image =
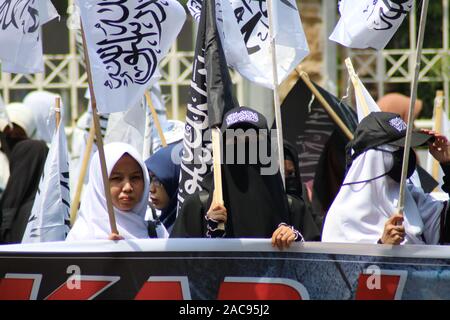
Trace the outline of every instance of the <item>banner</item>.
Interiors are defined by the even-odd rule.
[[[379,50],[384,49],[400,26],[413,5],[413,0],[381,0],[377,1],[369,0],[341,0],[339,3],[339,10],[341,17],[329,39],[339,43],[346,47],[363,49],[368,48],[373,48]]]
[[[40,73],[44,72],[43,54],[41,29],[43,25],[59,16],[56,10],[50,0],[31,0],[27,1],[19,0],[4,0],[0,5],[0,44],[0,59],[3,72],[16,73]]]
[[[216,0],[217,22],[225,54],[228,64],[238,71],[245,78],[268,88],[273,88],[273,73],[271,53],[271,40],[269,34],[269,19],[266,1],[238,0]],[[273,24],[273,32],[276,48],[279,85],[286,78],[309,53],[309,49],[298,11],[296,0],[277,0],[272,2]],[[199,20],[203,0],[190,0],[186,3],[194,19]]]
[[[107,113],[125,111],[139,102],[147,88],[157,81],[160,76],[158,69],[158,64],[167,53],[178,35],[184,23],[186,16],[185,10],[179,2],[175,0],[154,1],[124,0],[101,1],[97,0],[78,0],[88,49],[94,88],[99,113]]]
[[[450,299],[450,248],[446,246],[419,246],[411,245],[399,246],[309,243],[296,243],[288,250],[280,251],[271,247],[270,239],[149,239],[128,241],[97,241],[73,243],[58,243],[0,246],[0,300],[73,300],[103,299],[140,300],[243,300],[352,300],[381,299],[385,300]]]

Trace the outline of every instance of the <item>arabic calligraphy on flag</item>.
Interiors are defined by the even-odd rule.
[[[142,97],[146,89],[160,78],[158,65],[162,58],[166,55],[181,29],[184,23],[186,15],[184,9],[178,1],[172,0],[162,0],[158,1],[148,0],[90,0],[82,1],[78,0],[91,64],[91,69],[99,113],[107,113],[124,111],[137,104]]]
[[[0,4],[0,59],[3,71],[13,73],[40,73],[44,71],[43,53],[41,37],[41,26],[59,16],[50,0],[2,0]]]
[[[267,1],[239,0],[216,0],[217,25],[228,64],[234,68],[243,76],[249,80],[269,88],[273,88],[273,73],[271,53],[271,40],[269,34],[269,21]],[[278,0],[272,2],[273,22],[273,34],[276,47],[279,84],[286,78],[309,53],[309,49],[295,0]],[[191,0],[186,4],[192,16],[198,21],[203,0]]]
[[[413,5],[413,0],[342,0],[339,4],[339,10],[341,17],[332,34],[330,40],[337,42],[347,47],[364,49],[367,48],[373,48],[379,50],[384,49],[400,26],[407,15],[410,11]]]

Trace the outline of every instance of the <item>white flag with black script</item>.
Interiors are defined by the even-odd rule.
[[[58,241],[64,241],[69,230],[70,220],[70,200],[69,177],[69,160],[66,137],[62,120],[53,137],[39,185],[35,200],[23,238],[22,243]]]
[[[16,73],[40,73],[44,72],[43,52],[41,31],[42,25],[54,19],[59,16],[51,1],[49,0],[2,0],[0,3],[0,59],[3,72]]]
[[[337,42],[347,47],[363,49],[368,48],[373,48],[379,50],[384,49],[400,26],[411,9],[413,5],[413,0],[341,0],[339,4],[339,9],[341,17],[333,32],[330,37],[330,40]]]
[[[269,19],[266,1],[242,0],[216,0],[216,11],[217,23],[226,58],[228,64],[234,68],[245,78],[268,88],[273,88],[273,73],[271,53],[271,43],[269,33]],[[292,0],[274,0],[272,9],[273,15],[273,31],[276,47],[278,78],[280,84],[297,66],[309,53],[309,48],[302,25],[296,1]],[[202,0],[189,0],[187,4],[189,10],[194,18],[198,20],[200,15]]]
[[[140,0],[112,0],[108,1],[94,0],[78,0],[89,56],[95,94],[99,113],[108,113],[125,111],[137,104],[144,95],[144,90],[159,79],[158,65],[162,58],[166,55],[181,29],[186,18],[185,10],[179,2],[175,0],[146,1]]]

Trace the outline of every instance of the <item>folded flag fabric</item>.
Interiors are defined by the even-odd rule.
[[[413,5],[413,0],[341,0],[339,4],[339,10],[341,17],[329,39],[341,44],[346,47],[363,49],[368,48],[373,48],[379,50],[384,49],[400,26],[407,15],[410,11]]]
[[[218,28],[228,65],[232,67],[248,80],[269,88],[273,88],[273,73],[271,53],[271,40],[269,34],[269,21],[267,1],[237,0],[216,0],[216,16]],[[277,0],[272,2],[273,24],[273,34],[276,47],[278,79],[278,85],[286,78],[309,53],[309,49],[295,0]],[[191,14],[198,22],[203,0],[190,0],[187,4]]]

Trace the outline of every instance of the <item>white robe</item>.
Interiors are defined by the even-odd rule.
[[[80,208],[76,222],[67,236],[66,241],[88,240],[101,239],[108,239],[111,231],[104,190],[98,151],[93,157],[91,162],[89,174],[89,181],[86,187],[86,191],[83,195]],[[124,143],[117,142],[108,144],[104,146],[106,160],[107,172],[109,176],[114,166],[121,157],[126,153],[133,157],[139,164],[142,170],[144,179],[144,191],[141,199],[131,211],[124,212],[114,207],[114,211],[117,227],[120,235],[127,239],[149,238],[148,233],[147,224],[145,217],[148,203],[149,183],[149,177],[147,169],[138,151],[131,146]]]
[[[387,175],[369,182],[342,186],[327,214],[322,235],[322,242],[372,243],[376,243],[382,236],[385,223],[397,210],[399,191],[399,184]],[[440,235],[440,216],[445,206],[445,202],[436,200],[421,189],[411,184],[406,184],[404,222],[406,236],[402,244],[438,244]],[[355,159],[344,181],[346,183],[367,180],[381,175],[391,169],[393,164],[392,154],[385,152],[371,149],[362,154]],[[384,146],[379,147],[387,150],[395,151],[394,147]]]

